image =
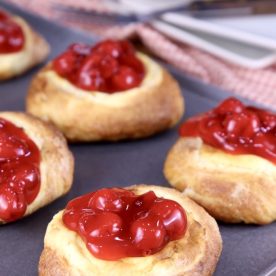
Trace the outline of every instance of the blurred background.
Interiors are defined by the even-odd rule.
[[[145,0],[16,0],[1,0],[21,7],[25,10],[78,31],[99,39],[106,37],[117,39],[122,38],[131,39],[147,52],[174,66],[185,74],[196,78],[205,83],[211,84],[244,97],[258,102],[274,109],[276,102],[276,1],[272,0]]]

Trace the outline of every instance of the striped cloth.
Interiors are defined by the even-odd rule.
[[[76,13],[67,10],[56,8],[64,6],[87,11],[91,11],[103,14],[110,13],[108,7],[104,6],[103,1],[99,0],[47,0],[6,0],[6,2],[13,3],[29,11],[71,27],[77,28],[106,37],[117,38],[122,38],[135,36],[140,38],[144,45],[154,54],[186,73],[201,79],[203,82],[215,85],[223,89],[265,105],[271,109],[275,109],[276,101],[276,65],[268,67],[264,69],[249,69],[232,64],[188,45],[177,43],[171,40],[146,24],[131,23],[123,26],[108,22],[108,20],[99,20],[102,18],[95,15],[95,20],[93,20],[93,15],[80,16]]]

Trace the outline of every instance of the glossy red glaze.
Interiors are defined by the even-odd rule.
[[[144,67],[141,61],[136,57],[134,47],[127,41],[123,40],[121,41],[107,40],[97,44],[93,47],[83,44],[73,44],[62,54],[53,60],[53,68],[61,77],[65,78],[79,88],[90,91],[100,91],[108,93],[113,93],[119,91],[124,91],[139,86],[143,79],[144,75]]]
[[[150,191],[139,196],[130,191],[119,188],[113,188],[109,189],[102,189],[95,192],[77,198],[69,202],[63,214],[63,222],[67,228],[78,233],[86,243],[87,248],[95,257],[106,260],[117,260],[126,257],[137,257],[151,255],[161,250],[169,241],[179,239],[184,236],[187,225],[187,220],[185,212],[181,206],[175,201],[157,197],[154,192]]]
[[[35,200],[40,188],[40,172],[39,168],[40,160],[40,155],[39,150],[33,141],[25,134],[23,130],[10,122],[1,118],[0,119],[0,219],[8,222],[16,220],[22,217],[25,213],[27,206]]]
[[[0,11],[0,54],[5,54],[12,53],[20,51],[23,47],[25,39],[24,38],[24,34],[21,28],[8,14],[1,10]]]
[[[261,109],[253,107],[246,107],[238,100],[234,98],[229,98],[223,102],[216,108],[206,113],[190,119],[183,124],[180,129],[180,135],[183,136],[201,137],[206,144],[233,154],[252,154],[260,156],[269,160],[274,163],[276,163],[276,115]]]

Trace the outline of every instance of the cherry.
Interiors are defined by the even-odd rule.
[[[24,40],[24,36],[22,31],[20,27],[16,24],[11,24],[11,22],[6,30],[10,35],[9,36],[8,42],[10,47],[14,49],[14,51],[16,51],[20,49],[22,44],[23,44]]]
[[[93,47],[93,51],[99,53],[112,56],[112,57],[117,58],[122,55],[124,51],[119,41],[110,40],[106,40],[106,41],[98,43]]]
[[[81,216],[79,220],[79,228],[81,233],[87,236],[88,240],[90,238],[97,238],[108,237],[116,234],[120,231],[121,231],[122,224],[122,220],[119,215],[116,214],[111,212],[102,212],[100,213],[87,213]]]
[[[72,69],[76,61],[76,56],[71,52],[65,52],[54,60],[53,62],[53,66],[57,73],[63,77],[65,77],[71,73],[72,71]]]
[[[84,61],[79,69],[78,74],[78,84],[82,89],[89,90],[102,90],[106,89],[106,83],[105,79],[111,77],[118,69],[118,64],[116,60],[110,56],[108,56],[101,54],[95,54],[87,57]]]
[[[69,229],[74,230],[76,231],[78,227],[78,222],[82,214],[86,213],[87,212],[91,213],[91,208],[88,207],[90,201],[94,194],[94,192],[88,194],[87,195],[78,197],[70,201],[67,205],[63,215],[63,223],[68,226]]]
[[[78,224],[81,214],[81,213],[74,209],[66,209],[63,214],[63,215],[62,219],[64,224],[71,230],[77,231],[78,229],[79,224]]]
[[[135,214],[134,219],[138,219],[140,217],[144,216],[148,211],[153,203],[157,197],[153,191],[150,191],[146,193],[139,196],[133,202],[133,206],[132,204],[133,211],[136,215]]]
[[[217,119],[219,118],[213,117],[208,120],[209,119],[204,118],[197,123],[199,131],[200,131],[205,138],[205,139],[210,145],[217,146],[223,142],[225,142],[225,140],[226,136],[224,131],[223,130],[220,120]],[[185,130],[184,128],[184,132],[185,134]],[[183,128],[182,131],[183,133]]]
[[[269,112],[263,111],[265,110],[260,110],[252,108],[249,109],[256,113],[257,113],[258,116],[261,122],[263,131],[266,132],[270,131],[271,130],[276,127],[276,115],[273,114]]]
[[[131,256],[133,250],[135,256],[136,251],[129,248],[129,244],[128,241],[117,239],[115,241],[115,239],[111,237],[107,237],[104,244],[100,239],[87,240],[87,247],[90,252],[96,257],[105,260],[115,261],[122,258],[126,257],[130,253]]]
[[[80,196],[68,202],[67,207],[69,209],[75,208],[79,209],[86,208],[84,209],[88,208],[89,204],[89,202],[94,195],[96,193],[92,192],[82,196]]]
[[[123,54],[127,56],[130,56],[135,54],[135,49],[131,43],[129,41],[125,40],[122,40],[121,39],[120,44],[123,50]]]
[[[109,78],[118,71],[119,67],[117,60],[112,57],[108,55],[105,55],[101,60],[99,65],[99,69],[102,75],[105,79]]]
[[[16,163],[18,163],[13,165],[14,169],[12,170],[13,174],[11,178],[10,177],[10,181],[12,184],[13,182],[16,187],[16,189],[24,194],[27,204],[30,204],[36,197],[38,193],[37,185],[38,187],[40,182],[40,178],[39,169],[35,165],[29,162],[25,162],[24,164],[20,164],[17,161]]]
[[[120,58],[120,62],[121,64],[131,68],[134,69],[135,72],[141,74],[143,74],[144,70],[144,67],[142,62],[133,55],[122,55]]]
[[[117,212],[121,211],[126,207],[127,203],[127,201],[123,198],[128,196],[128,197],[133,195],[133,193],[132,192],[120,189],[116,188],[118,189],[102,189],[97,191],[91,199],[88,206],[99,210],[110,212]]]
[[[238,100],[234,98],[229,98],[221,103],[215,110],[216,113],[218,114],[235,113],[241,113],[244,109],[244,105]]]
[[[77,83],[79,87],[85,90],[86,90],[98,91],[106,88],[104,79],[101,74],[99,70],[93,68],[88,71],[81,70],[78,72],[77,79]]]
[[[16,23],[11,20],[7,15],[8,14],[0,14],[0,53],[12,53],[21,50],[24,44],[24,34],[20,26]]]
[[[27,144],[22,140],[15,136],[10,136],[6,133],[4,132],[0,132],[0,160],[15,159],[19,157],[22,157],[27,155],[30,154],[30,151]]]
[[[143,250],[144,254],[147,255],[152,252],[150,250],[155,250],[159,248],[163,245],[166,233],[166,230],[162,221],[159,217],[153,214],[149,213],[148,214],[140,218],[133,222],[130,230],[132,239],[134,243],[139,249]]]
[[[0,218],[5,221],[8,222],[12,221],[18,218],[23,216],[25,212],[27,207],[25,201],[23,193],[18,193],[11,187],[6,186],[4,185],[0,186]]]
[[[272,134],[259,133],[255,136],[254,143],[255,141],[255,146],[257,150],[259,149],[263,150],[263,148],[267,151],[271,152],[271,154],[276,155],[276,151],[275,136]]]
[[[141,79],[139,75],[131,68],[126,66],[121,66],[119,70],[112,78],[112,84],[116,90],[123,90],[130,89],[135,87],[140,84]]]
[[[187,225],[187,218],[185,213],[182,207],[176,202],[171,200],[165,199],[160,198],[162,199],[157,198],[150,209],[150,213],[152,213],[163,219],[163,223],[166,229],[166,230],[170,237],[170,239],[178,239],[183,236],[183,232],[185,232]]]
[[[2,21],[8,19],[9,16],[8,15],[5,11],[1,10],[0,11],[0,21]]]
[[[247,128],[245,128],[242,134],[242,136],[249,137],[254,137],[255,134],[258,133],[261,127],[261,123],[259,118],[258,115],[253,113],[254,112],[247,111],[246,113],[245,111],[246,117],[247,117],[245,121],[247,121]]]

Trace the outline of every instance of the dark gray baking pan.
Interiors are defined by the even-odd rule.
[[[56,212],[64,207],[68,200],[92,190],[106,186],[125,186],[139,183],[156,184],[169,186],[162,173],[164,160],[168,151],[177,139],[177,127],[171,130],[148,139],[116,143],[76,144],[69,146],[74,154],[76,162],[74,184],[69,194],[40,210],[34,214],[20,221],[0,227],[0,276],[37,275],[37,268],[39,257],[43,247],[43,238],[48,223]],[[273,262],[276,258],[276,223],[266,226],[234,225],[219,224],[224,244],[222,255],[214,275],[235,276],[269,275],[269,271],[273,271]],[[228,97],[230,94],[212,87],[208,86],[188,77],[168,66],[170,70],[179,82],[186,100],[186,111],[184,119],[215,106],[222,99]],[[46,37],[53,49],[49,58],[54,57],[70,43],[80,41],[93,43],[95,37],[75,32],[56,25],[52,23],[26,13],[0,2],[1,6],[24,17],[38,31]],[[39,68],[37,67],[21,77],[0,84],[0,110],[24,110],[24,100],[28,86],[32,77]]]

